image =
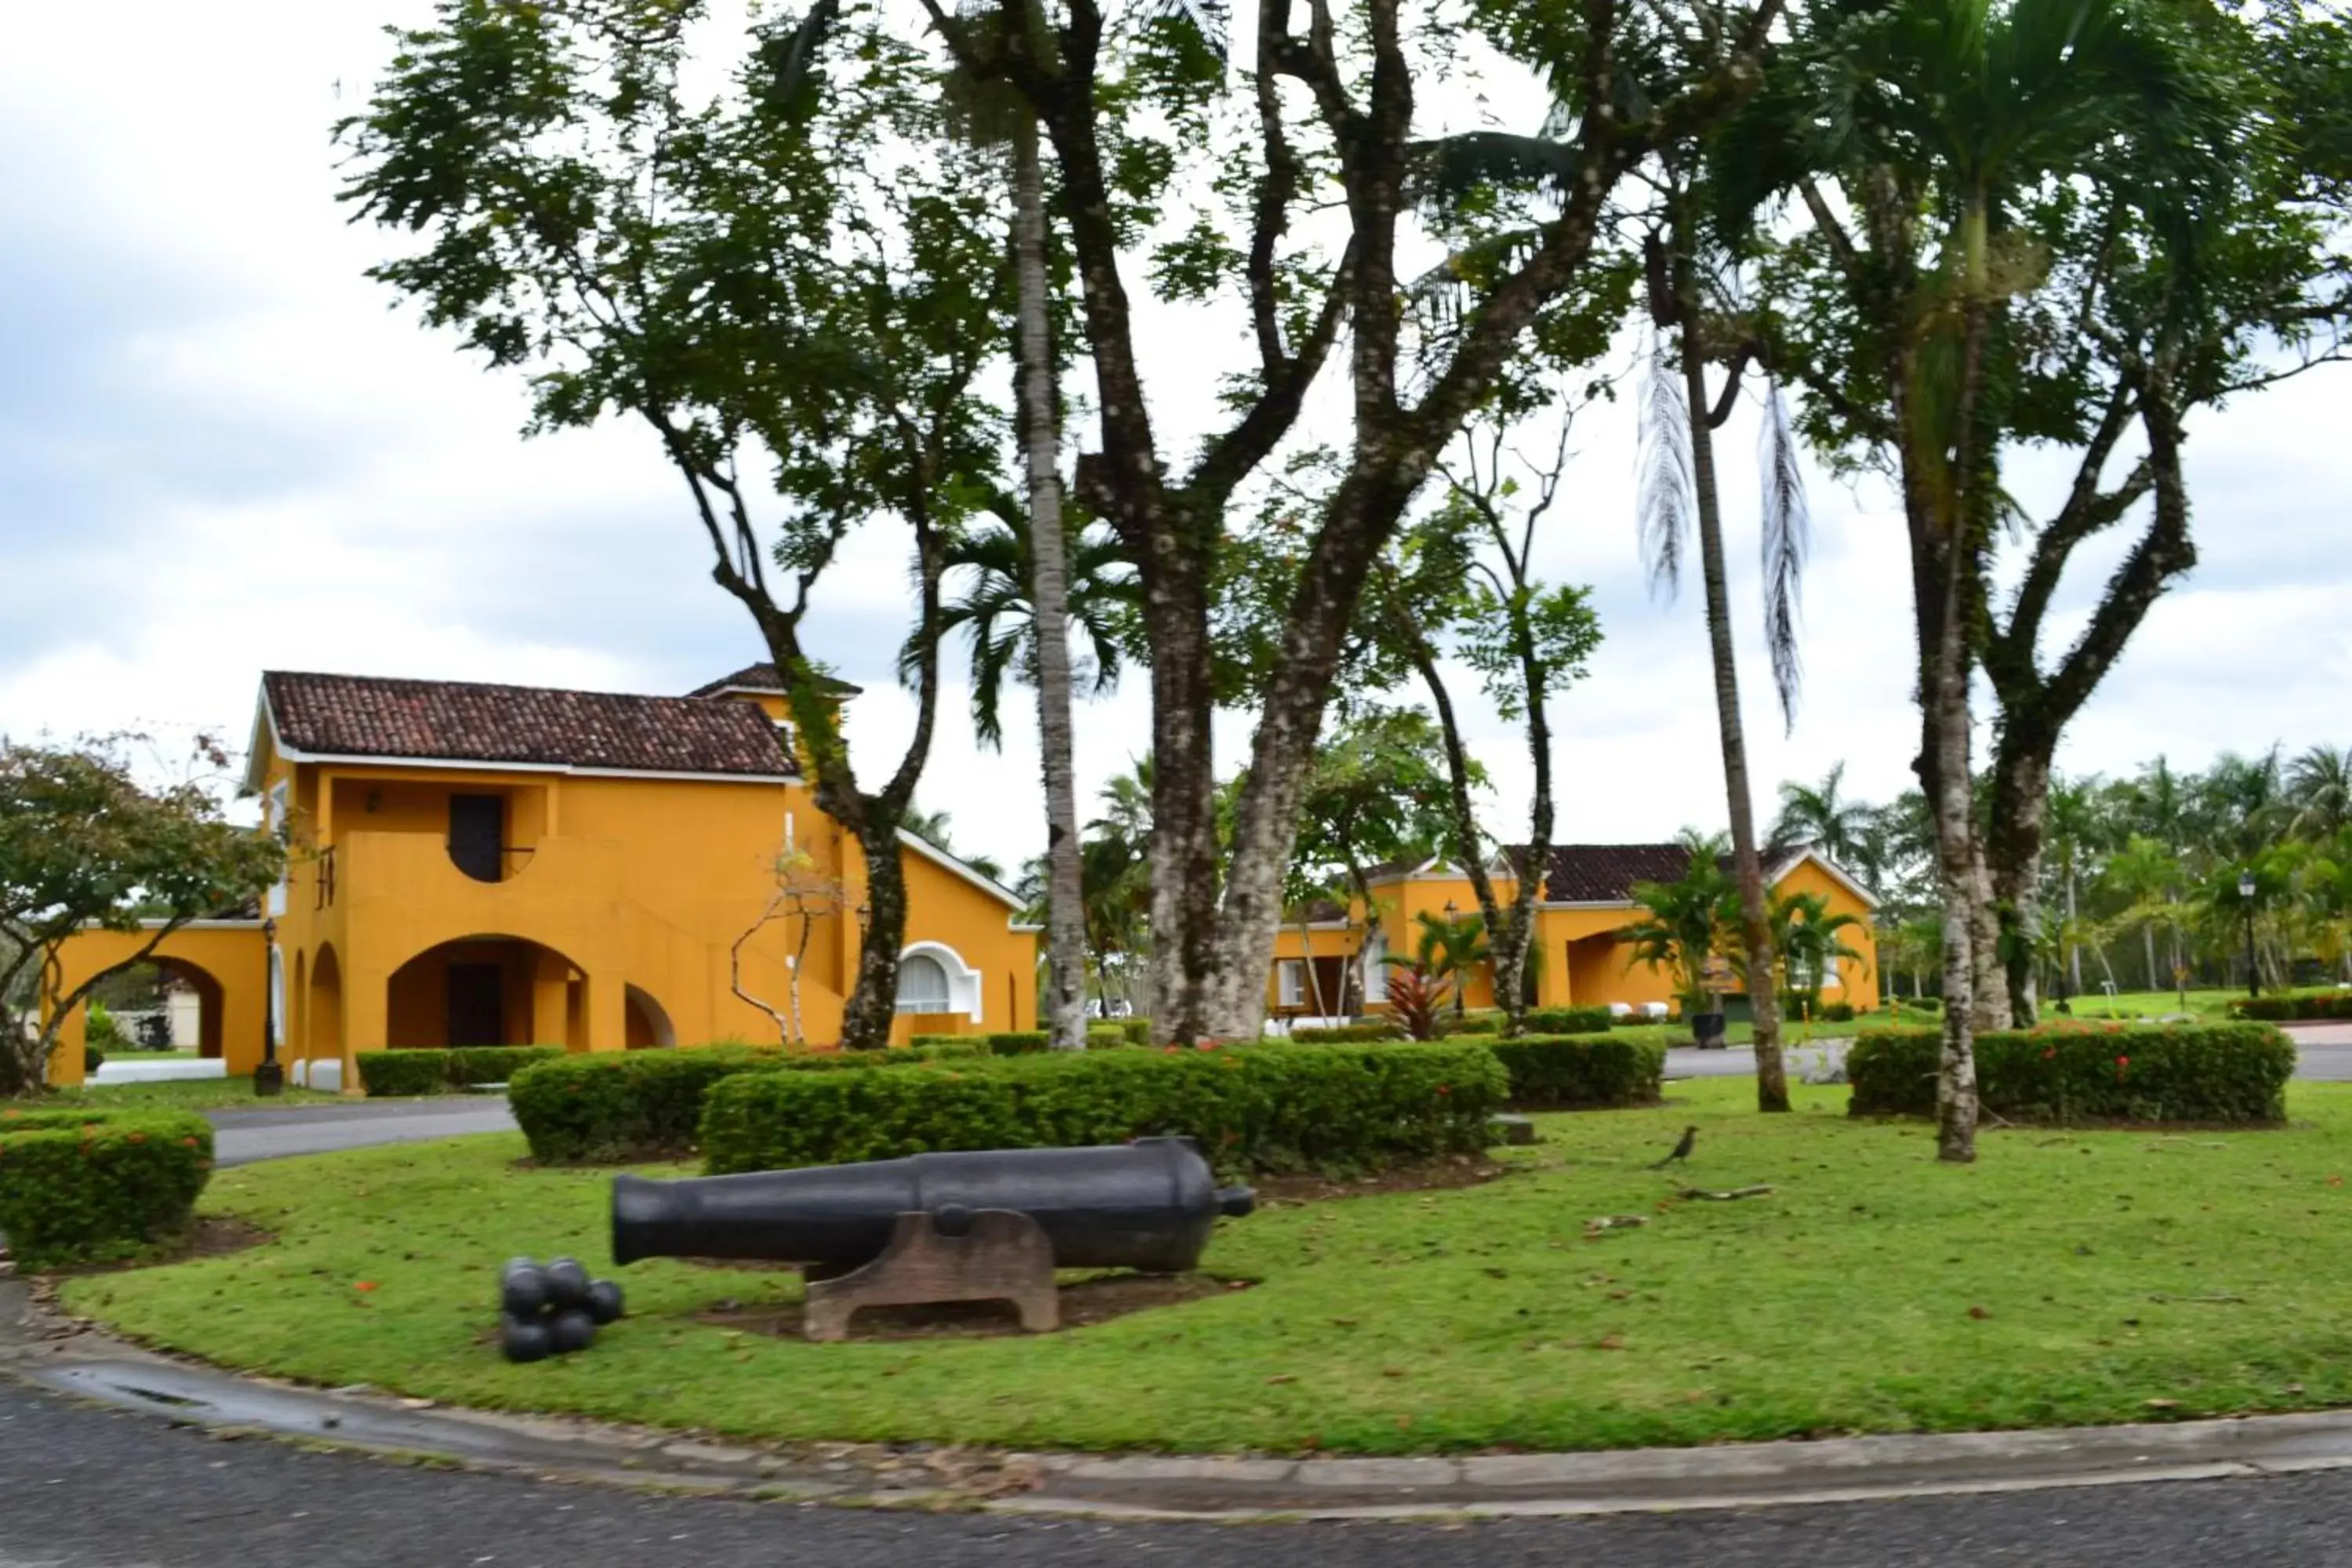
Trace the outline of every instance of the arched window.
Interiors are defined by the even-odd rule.
[[[944,1014],[953,1010],[947,970],[938,958],[925,952],[909,953],[901,959],[896,1011],[915,1014]]]

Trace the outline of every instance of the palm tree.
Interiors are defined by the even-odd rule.
[[[1640,500],[1641,526],[1654,585],[1675,586],[1686,522],[1696,515],[1736,888],[1748,976],[1759,1110],[1790,1110],[1780,1052],[1773,935],[1755,822],[1729,609],[1713,431],[1728,417],[1751,348],[1739,344],[1720,401],[1709,397],[1706,371],[1711,356],[1734,353],[1735,344],[1710,341],[1707,325],[1728,319],[1723,289],[1705,289],[1696,196],[1673,156],[1663,161],[1666,222],[1649,237],[1650,309],[1657,331],[1644,422],[1648,458]],[[1768,383],[1763,527],[1767,633],[1783,717],[1791,723],[1800,674],[1794,631],[1797,586],[1807,551],[1808,517],[1795,444],[1777,383]],[[1670,365],[1663,333],[1671,325],[1679,334],[1679,365]]]
[[[2294,809],[2289,830],[2315,838],[2334,838],[2352,823],[2352,749],[2339,751],[2325,744],[2308,749],[2287,765],[2286,794]]]
[[[946,549],[946,575],[958,590],[941,612],[940,636],[967,635],[971,643],[970,677],[975,737],[985,746],[1002,749],[1002,700],[1008,675],[1035,685],[1039,668],[1033,583],[1035,572],[1027,520],[1004,498],[991,503],[989,521],[969,531]],[[1091,691],[1098,696],[1117,685],[1134,638],[1134,611],[1139,593],[1131,567],[1106,527],[1080,525],[1065,527],[1068,620],[1084,638],[1090,658],[1068,671],[1075,678],[1090,678]]]
[[[2144,834],[2135,833],[2105,860],[2104,879],[2126,903],[2118,919],[2139,925],[2143,937],[2147,983],[2151,991],[2165,988],[2158,976],[2154,928],[2160,919],[2173,922],[2175,965],[2179,963],[2180,932],[2177,892],[2184,878],[2178,858],[2162,844]]]
[[[1846,944],[1840,932],[1864,929],[1862,918],[1850,912],[1831,912],[1826,896],[1799,889],[1774,899],[1771,918],[1776,952],[1781,954],[1781,975],[1791,1004],[1801,1004],[1806,1017],[1818,1016],[1821,994],[1832,964],[1840,961],[1864,963],[1864,953]]]
[[[1414,969],[1451,984],[1455,1015],[1462,1017],[1465,1010],[1465,995],[1471,973],[1481,964],[1492,965],[1493,956],[1483,915],[1474,912],[1455,916],[1449,908],[1448,912],[1418,911]]]
[[[1872,808],[1865,803],[1844,795],[1842,785],[1846,764],[1843,760],[1833,765],[1816,786],[1790,781],[1780,784],[1780,811],[1770,833],[1770,846],[1780,854],[1811,849],[1843,867],[1860,868],[1874,858],[1868,848],[1874,827]]]
[[[1668,972],[1689,1016],[1703,1010],[1706,960],[1736,944],[1740,920],[1738,888],[1724,873],[1714,844],[1695,847],[1687,873],[1674,882],[1638,882],[1630,896],[1643,916],[1620,931],[1620,941],[1631,947],[1627,968],[1642,963]]]

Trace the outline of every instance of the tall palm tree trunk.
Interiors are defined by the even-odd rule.
[[[1086,934],[1075,775],[1072,681],[1067,639],[1068,590],[1051,344],[1042,163],[1036,126],[1024,115],[1014,133],[1014,234],[1023,440],[1027,481],[1041,749],[1047,823],[1048,965],[1046,1019],[1054,1049],[1080,1050],[1086,1046],[1085,962]]]
[[[1759,1108],[1767,1112],[1790,1110],[1780,1041],[1776,962],[1756,833],[1727,601],[1721,520],[1705,374],[1705,345],[1691,258],[1687,213],[1677,205],[1672,263],[1690,436],[1693,481],[1719,734],[1747,962],[1747,988],[1750,998]]]

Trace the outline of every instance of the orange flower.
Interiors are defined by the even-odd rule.
[[[1435,1092],[1441,1096],[1450,1095],[1450,1085],[1442,1084],[1437,1086]]]
[[[353,1289],[361,1292],[372,1292],[378,1288],[375,1282],[363,1280],[355,1282]]]

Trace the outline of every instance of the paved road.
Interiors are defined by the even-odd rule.
[[[1705,1514],[1404,1525],[1173,1526],[856,1511],[680,1499],[415,1468],[257,1441],[226,1443],[138,1416],[80,1408],[0,1383],[0,1568],[400,1568],[473,1564],[542,1568],[866,1568],[896,1559],[935,1568],[1131,1568],[1139,1562],[1202,1568],[1747,1568],[1782,1563],[1814,1568],[2009,1564],[2072,1568],[2146,1563],[2352,1565],[2352,1473],[2134,1486]]]
[[[513,1130],[516,1124],[503,1099],[474,1098],[304,1106],[268,1110],[213,1111],[206,1114],[215,1129],[215,1162],[224,1167],[269,1159],[370,1146]]]
[[[2295,1078],[2309,1081],[2352,1082],[2352,1024],[2297,1025],[2287,1030],[2299,1049]],[[1754,1073],[1753,1053],[1745,1046],[1718,1050],[1675,1047],[1668,1050],[1665,1072],[1667,1079],[1747,1077]],[[1798,1047],[1792,1049],[1801,1054],[1807,1047]]]

